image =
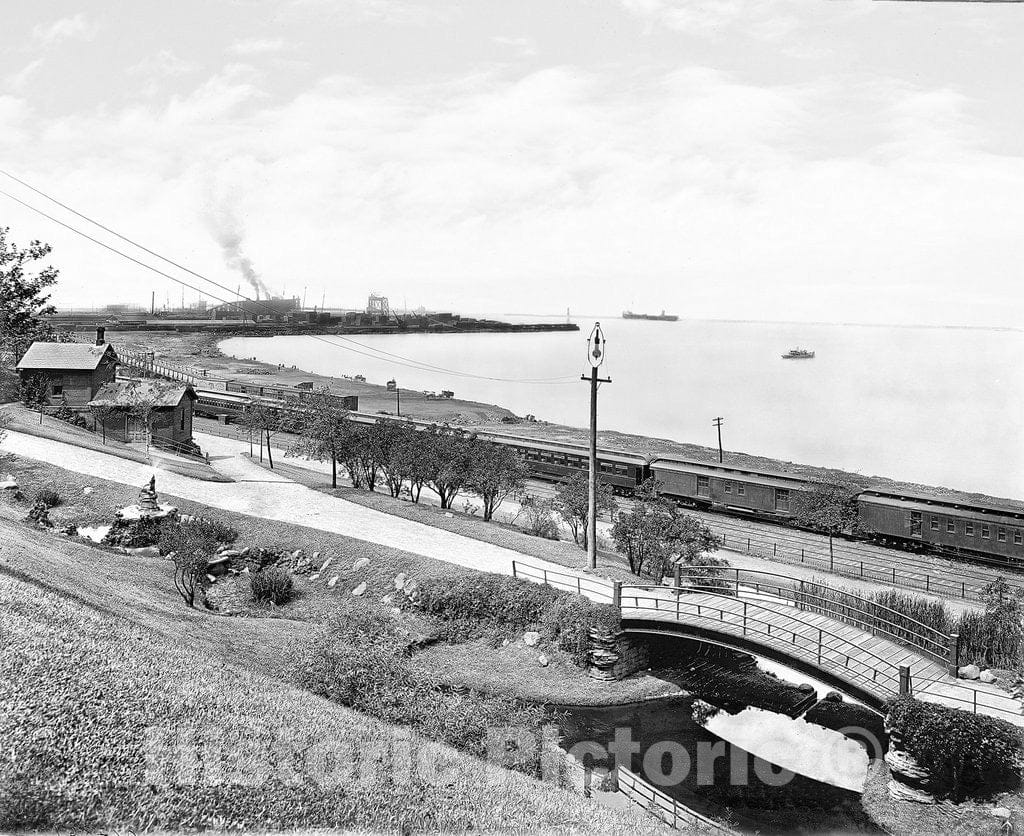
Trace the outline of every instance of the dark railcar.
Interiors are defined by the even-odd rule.
[[[858,499],[858,514],[861,527],[875,539],[908,548],[931,549],[945,554],[1007,565],[1019,569],[1024,568],[1024,511],[1005,508],[995,504],[953,501],[919,494],[911,494],[870,489],[861,493]]]
[[[589,471],[589,450],[586,446],[561,443],[555,443],[515,436],[482,432],[480,437],[515,448],[525,459],[532,475],[537,478],[549,481],[561,481],[576,473]],[[619,495],[631,495],[647,476],[648,459],[642,455],[598,449],[598,474],[601,481],[612,486],[613,491]]]
[[[660,489],[662,494],[688,506],[780,519],[791,519],[795,494],[804,489],[807,483],[804,479],[790,475],[757,471],[703,462],[658,457],[650,462],[650,473],[662,484]]]

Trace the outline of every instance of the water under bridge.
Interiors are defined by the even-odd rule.
[[[583,595],[595,601],[619,606],[626,634],[662,634],[683,636],[771,658],[826,682],[879,710],[893,697],[908,693],[919,699],[996,717],[1024,727],[1021,702],[992,684],[956,679],[959,660],[958,636],[942,632],[870,600],[814,582],[797,580],[780,574],[742,569],[682,569],[669,584],[651,585],[621,583],[567,569],[552,570],[516,560],[512,573],[517,577]]]

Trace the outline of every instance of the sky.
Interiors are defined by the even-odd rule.
[[[389,295],[393,307],[552,314],[668,310],[682,317],[1020,327],[1024,254],[1024,115],[1019,84],[1024,72],[1024,4],[819,0],[159,0],[6,3],[0,37],[0,167],[78,211],[231,289],[242,287],[249,267],[269,292],[305,296],[308,305],[362,306],[371,290]],[[65,309],[114,302],[181,302],[181,288],[0,196],[0,223],[15,241],[48,240],[63,278],[54,298]],[[0,189],[132,255],[176,272],[2,176]]]

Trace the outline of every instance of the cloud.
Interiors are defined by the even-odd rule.
[[[534,57],[539,53],[535,42],[532,38],[516,37],[494,36],[490,40],[499,46],[514,51],[517,56],[521,58],[530,58]]]
[[[235,42],[227,50],[230,54],[238,56],[250,56],[280,52],[286,48],[286,42],[279,38],[252,38]]]
[[[754,3],[747,0],[619,0],[624,9],[650,25],[658,24],[683,33],[704,37],[719,37],[734,29],[759,40],[772,41],[786,37],[803,27],[797,13],[802,2],[806,8],[808,0],[758,0]]]
[[[563,308],[587,297],[598,310],[636,306],[676,308],[690,316],[1011,323],[1017,292],[1004,267],[1024,260],[1017,220],[1024,183],[1024,158],[992,152],[964,94],[950,88],[827,77],[800,84],[755,84],[715,68],[586,69],[570,64],[519,74],[502,70],[398,85],[335,74],[290,97],[266,95],[264,75],[240,63],[165,101],[18,123],[32,135],[6,150],[19,170],[124,231],[231,286],[239,282],[203,220],[228,189],[236,222],[245,229],[245,250],[275,293],[283,284],[325,286],[332,301],[356,303],[370,284],[433,305],[468,309]],[[60,289],[74,302],[102,293],[119,298],[156,280],[139,281],[138,271],[62,237],[58,253],[75,265],[79,284]],[[949,304],[970,275],[975,305]]]
[[[68,40],[90,40],[98,33],[99,25],[89,21],[83,13],[59,19],[47,25],[41,24],[34,27],[32,35],[37,44],[44,47],[51,47]]]

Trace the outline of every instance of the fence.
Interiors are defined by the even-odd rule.
[[[684,827],[696,833],[718,834],[722,836],[735,836],[739,832],[686,806],[652,785],[635,773],[619,765],[616,769],[616,778],[619,791],[635,804],[642,807],[674,830]]]

